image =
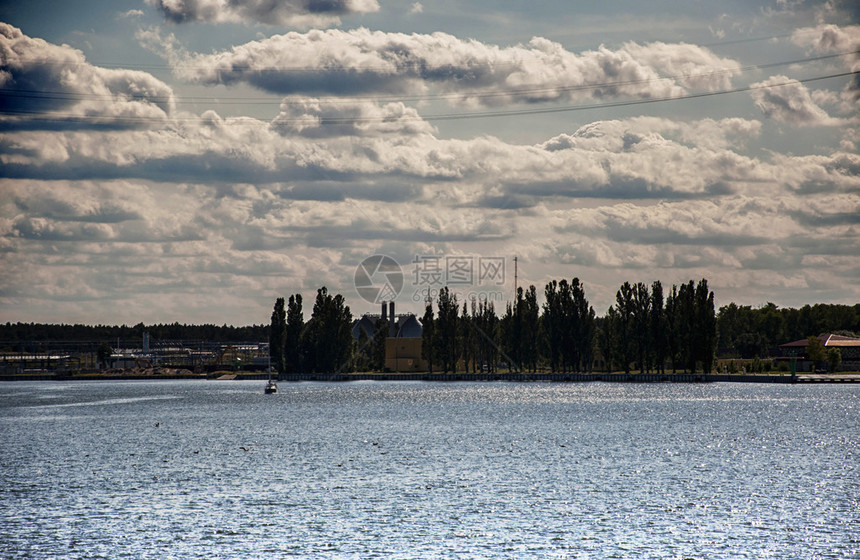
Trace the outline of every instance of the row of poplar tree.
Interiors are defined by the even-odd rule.
[[[578,278],[549,282],[544,289],[544,303],[539,306],[536,287],[518,288],[514,302],[508,303],[503,315],[499,318],[492,303],[473,301],[460,304],[447,287],[440,290],[435,308],[428,302],[422,320],[422,357],[430,371],[453,372],[494,372],[500,367],[518,371],[537,371],[540,367],[555,372],[592,371],[597,368],[609,371],[664,371],[668,365],[674,371],[712,371],[716,346],[716,322],[713,293],[708,288],[707,280],[675,285],[665,295],[661,282],[622,284],[616,294],[616,300],[603,317],[597,317]],[[389,323],[378,319],[372,337],[360,328],[357,341],[352,338],[352,315],[341,294],[333,295],[324,287],[318,290],[310,321],[304,323],[301,294],[276,299],[270,327],[270,352],[273,368],[281,373],[383,370],[385,361],[385,340],[389,334]]]
[[[587,298],[583,284],[576,277],[571,281],[551,281],[545,286],[543,306],[538,305],[536,288],[518,289],[515,300],[507,305],[503,316],[498,317],[491,302],[473,302],[460,308],[456,297],[446,287],[440,291],[435,310],[429,302],[423,315],[422,356],[431,371],[456,372],[458,367],[468,372],[494,372],[499,366],[518,371],[536,371],[540,367],[556,372],[592,371],[596,368],[612,371],[665,372],[667,366],[674,370],[711,372],[715,361],[716,339],[716,321],[713,292],[709,290],[707,279],[673,286],[664,297],[662,282],[622,284],[616,294],[616,301],[603,317],[597,317]]]
[[[284,298],[277,298],[271,319],[269,336],[271,365],[273,369],[279,373],[320,372],[336,372],[344,370],[352,361],[353,349],[352,324],[352,315],[341,294],[331,295],[325,286],[317,291],[310,321],[304,323],[302,294],[291,295],[285,303]]]

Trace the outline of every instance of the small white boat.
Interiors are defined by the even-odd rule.
[[[278,389],[276,384],[273,380],[269,379],[265,387],[264,392],[266,394],[274,394],[278,392]]]

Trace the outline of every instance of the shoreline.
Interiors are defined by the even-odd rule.
[[[747,383],[815,384],[826,383],[860,383],[860,373],[813,374],[801,373],[793,377],[789,374],[760,374],[648,373],[491,373],[393,373],[339,373],[329,374],[319,373],[285,374],[275,379],[281,382],[328,382],[381,381],[476,382],[515,382],[519,383],[538,382],[578,383],[591,382],[626,383],[710,383],[714,382]],[[254,381],[267,380],[270,375],[263,373],[244,374],[239,372],[220,371],[212,373],[195,373],[188,370],[178,370],[162,373],[154,373],[135,371],[95,373],[83,373],[71,375],[48,373],[0,374],[0,382],[23,381],[100,381],[138,380],[144,381],[163,380],[243,380]]]

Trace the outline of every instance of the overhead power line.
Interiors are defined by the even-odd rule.
[[[783,82],[751,85],[737,88],[706,92],[693,93],[677,96],[671,96],[581,105],[474,112],[444,113],[413,117],[402,117],[399,121],[440,121],[485,118],[507,117],[604,109],[687,100],[782,87],[797,84],[857,75],[860,71],[850,71],[798,79],[789,79]],[[145,123],[200,122],[200,117],[170,118],[159,119],[150,117],[117,117],[93,115],[54,114],[48,115],[38,111],[8,110],[4,109],[1,114],[12,115],[32,115],[31,120],[38,120],[62,122],[92,122],[113,125],[120,123],[137,124]],[[387,117],[322,117],[319,122],[324,125],[369,123],[387,121]],[[272,122],[246,118],[225,120],[223,124],[242,125],[269,126]],[[280,120],[284,123],[305,123],[316,119],[311,117]]]
[[[640,79],[569,85],[561,84],[542,85],[537,87],[474,90],[464,89],[458,92],[399,96],[325,96],[316,98],[332,104],[371,100],[378,102],[406,102],[463,99],[487,99],[513,97],[542,97],[580,91],[625,87],[668,81],[679,81],[710,78],[722,75],[733,75],[783,66],[798,65],[856,54],[860,54],[860,50],[855,50],[813,57],[731,68],[723,68],[701,73],[688,73]],[[131,96],[128,101],[140,100],[155,104],[166,104],[170,102],[181,104],[211,103],[221,105],[264,105],[277,106],[283,103],[290,103],[289,97],[282,99],[283,94],[274,92],[268,96],[221,97],[164,95],[142,96]],[[114,101],[119,95],[81,92],[4,88],[0,88],[0,97],[63,101]],[[315,69],[319,72],[355,71],[350,67]],[[542,101],[551,102],[557,99],[540,99],[532,102]],[[275,69],[260,69],[260,71],[275,71]]]
[[[778,83],[752,85],[738,88],[709,92],[693,93],[680,96],[670,96],[659,98],[642,99],[585,105],[500,111],[496,112],[472,112],[467,115],[457,114],[441,114],[425,116],[423,120],[431,121],[446,120],[455,120],[461,118],[485,118],[501,116],[513,116],[554,113],[613,108],[693,99],[738,93],[747,92],[755,90],[782,87],[799,83],[804,83],[860,74],[860,70],[801,79],[793,79]]]

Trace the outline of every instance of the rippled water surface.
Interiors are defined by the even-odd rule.
[[[264,382],[166,381],[158,382],[17,382],[0,384],[0,558],[666,558],[857,558],[860,554],[860,388],[845,386],[618,384],[397,383],[281,384],[279,395],[263,395]]]

